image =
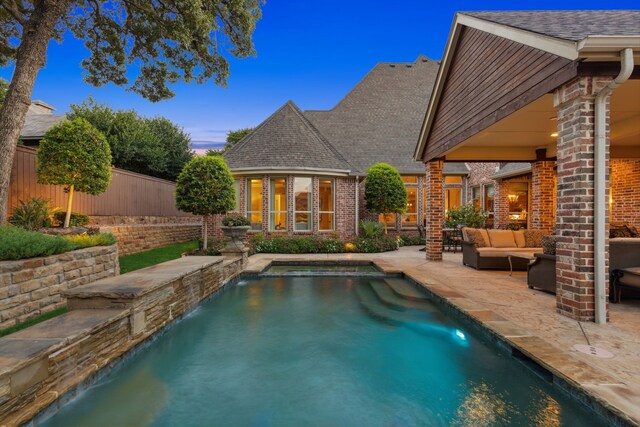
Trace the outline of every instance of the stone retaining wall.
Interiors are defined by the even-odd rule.
[[[100,233],[111,232],[117,239],[118,250],[120,256],[127,255],[140,252],[159,247],[200,239],[201,237],[201,223],[190,223],[188,224],[158,224],[136,225],[118,225],[114,226],[100,227]]]
[[[118,254],[116,245],[87,248],[52,256],[13,261],[0,261],[0,330],[64,306],[66,302],[62,296],[63,291],[101,279],[119,274]]]
[[[35,422],[55,411],[79,390],[97,380],[110,368],[137,346],[193,308],[201,301],[220,290],[227,281],[234,278],[246,264],[246,258],[224,259],[220,257],[186,257],[116,277],[109,278],[65,292],[70,312],[0,339],[0,426],[12,426],[27,423],[40,413]]]

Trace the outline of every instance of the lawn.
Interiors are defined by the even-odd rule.
[[[121,274],[147,267],[171,260],[176,259],[181,257],[182,253],[192,251],[199,248],[199,241],[191,241],[189,242],[181,243],[154,249],[134,254],[119,257],[120,269]]]
[[[66,307],[62,307],[55,310],[41,315],[37,317],[31,319],[4,329],[0,329],[0,337],[2,337],[19,331],[26,328],[66,313],[68,311]]]

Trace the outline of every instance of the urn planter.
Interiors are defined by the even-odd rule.
[[[244,243],[242,240],[246,235],[248,230],[252,227],[248,226],[221,226],[221,230],[223,231],[225,237],[229,238],[224,249],[220,252],[227,253],[242,253],[246,251]]]

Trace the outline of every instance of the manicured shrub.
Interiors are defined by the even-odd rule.
[[[369,168],[365,181],[365,194],[366,208],[371,212],[378,214],[401,214],[406,211],[407,203],[407,192],[401,176],[397,170],[389,164],[383,163],[376,163]],[[383,226],[385,234],[387,233],[386,221]]]
[[[116,242],[115,237],[109,233],[90,235],[83,234],[75,236],[54,236],[26,230],[18,227],[8,226],[2,226],[0,229],[0,260],[16,260],[57,254],[87,247],[111,245]]]
[[[397,250],[399,245],[397,239],[392,238],[387,236],[381,236],[383,237],[369,239],[361,237],[356,239],[353,243],[355,244],[357,249],[356,252],[365,253],[377,253]]]
[[[59,236],[51,236],[32,231],[28,231],[18,227],[4,226],[0,228],[0,260],[15,260],[56,254],[73,250],[74,246],[73,243]]]
[[[208,248],[207,217],[214,214],[224,214],[235,207],[235,193],[233,177],[226,163],[222,157],[204,156],[192,159],[185,165],[176,182],[176,207],[180,210],[203,216],[203,249]]]
[[[70,220],[69,225],[71,227],[83,227],[89,224],[90,220],[89,216],[80,213],[72,212],[70,216]],[[62,211],[58,211],[53,216],[54,220],[58,223],[63,223],[66,216],[66,212]]]
[[[396,239],[385,236],[380,236],[376,238],[366,238],[362,237],[350,242],[345,242],[335,237],[325,238],[314,236],[275,236],[267,238],[261,233],[252,236],[250,243],[250,253],[275,253],[298,254],[321,253],[334,253],[353,252],[372,253],[390,251],[399,249]]]
[[[49,129],[40,143],[37,152],[37,169],[38,183],[58,185],[62,186],[68,194],[67,213],[64,223],[64,228],[69,226],[74,191],[97,195],[103,193],[108,187],[111,180],[111,153],[109,145],[104,136],[86,120],[81,118],[63,121]]]
[[[39,197],[35,197],[25,202],[21,200],[19,202],[19,206],[14,208],[12,216],[8,220],[12,225],[21,227],[27,230],[34,231],[44,227],[51,227],[52,223],[52,215],[54,216],[60,213],[58,208],[50,208],[49,204],[49,200]]]
[[[405,234],[400,234],[398,241],[400,246],[408,246],[423,245],[425,244],[425,240],[420,237],[419,235],[413,236]]]
[[[473,202],[470,202],[457,208],[451,208],[447,211],[447,215],[445,221],[445,227],[454,228],[460,225],[464,225],[473,228],[483,228],[487,218],[487,213],[474,206]]]

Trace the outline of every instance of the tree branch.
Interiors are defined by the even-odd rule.
[[[15,1],[16,0],[2,0],[0,6],[4,9],[19,23],[23,26],[25,25],[26,21],[20,12],[20,9]]]

